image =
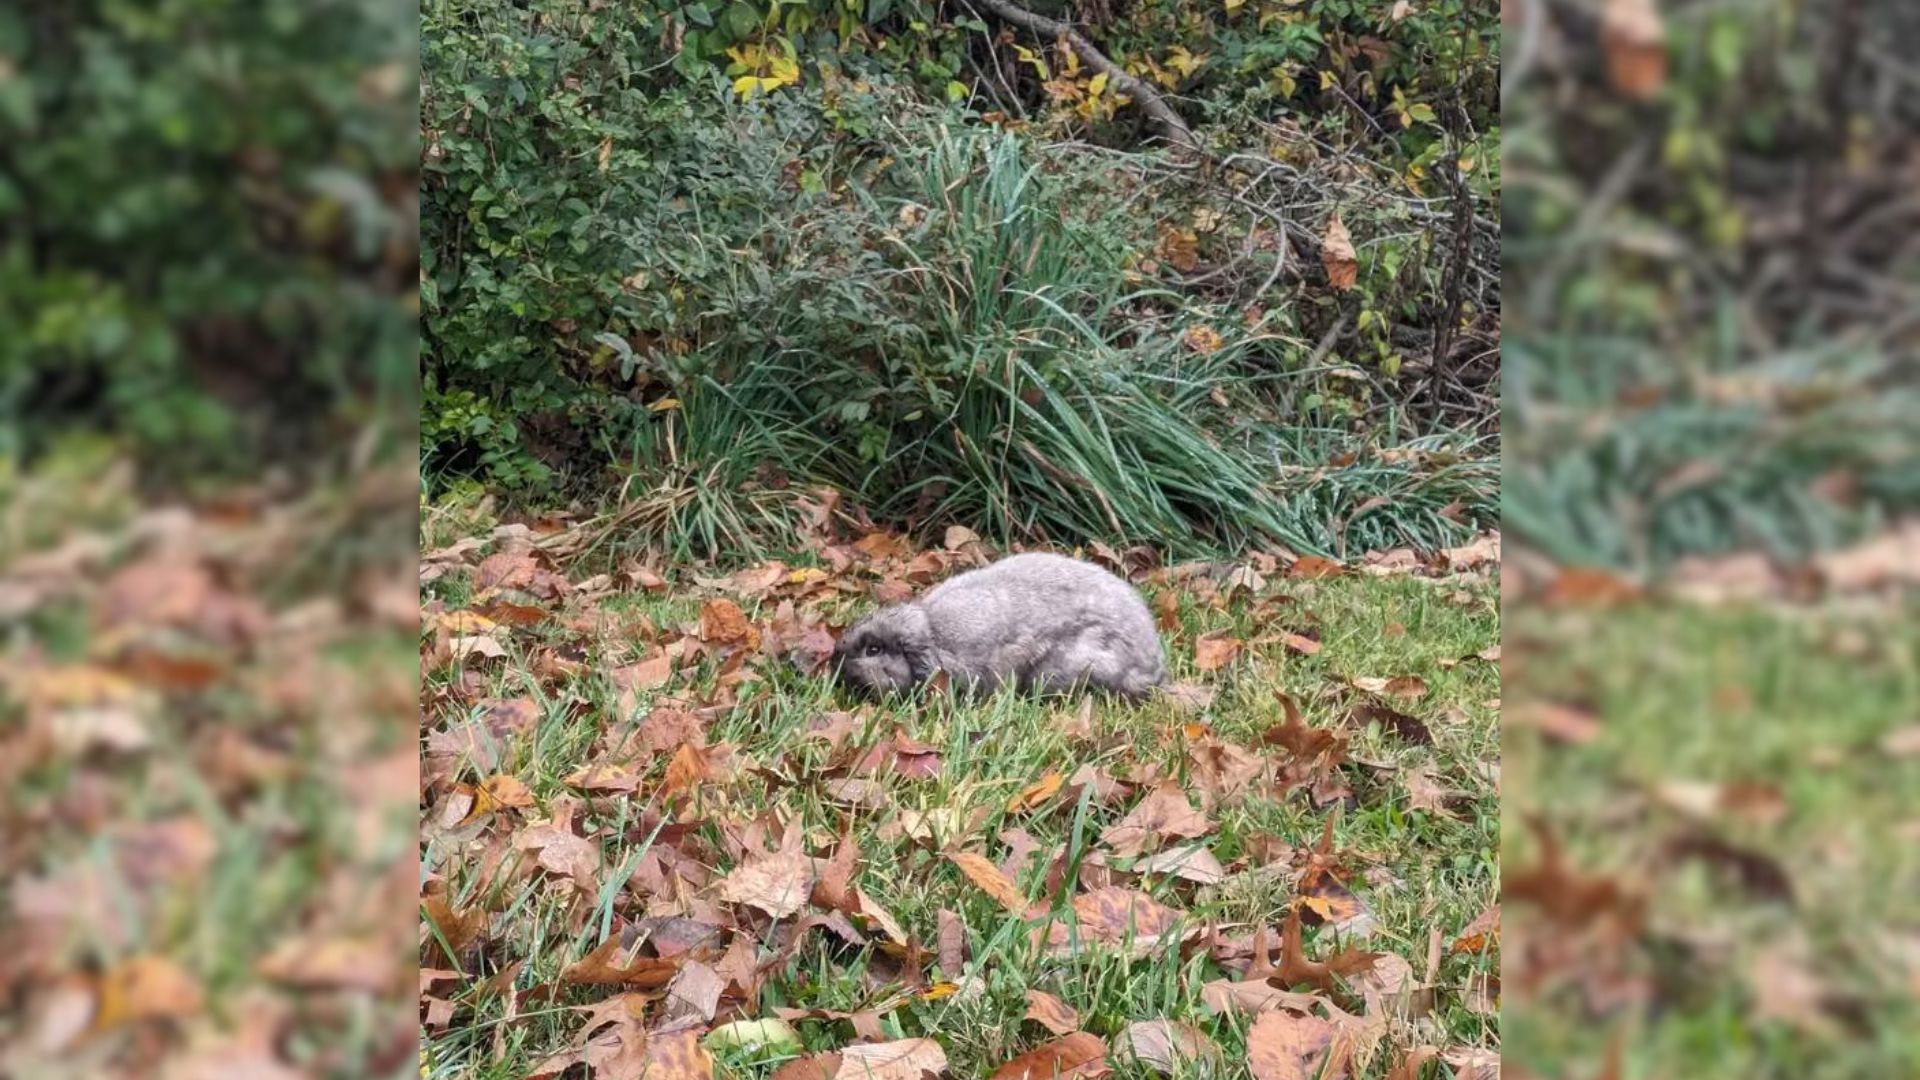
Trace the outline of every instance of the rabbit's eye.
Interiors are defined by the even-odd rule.
[[[877,642],[868,642],[863,649],[864,656],[876,656],[882,654],[884,651],[883,647]]]

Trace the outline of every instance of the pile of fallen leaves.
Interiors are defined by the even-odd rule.
[[[1626,1032],[1709,1011],[1706,1002],[1726,999],[1728,1013],[1804,1047],[1865,1043],[1890,1001],[1912,1002],[1920,985],[1920,941],[1905,924],[1846,926],[1868,949],[1834,944],[1815,896],[1847,891],[1878,831],[1904,847],[1920,837],[1920,819],[1877,820],[1850,806],[1848,835],[1825,837],[1814,850],[1785,839],[1785,827],[1817,801],[1794,782],[1865,759],[1895,764],[1920,758],[1920,726],[1907,719],[1856,746],[1824,745],[1821,716],[1756,717],[1755,689],[1776,673],[1757,668],[1742,636],[1795,627],[1810,669],[1840,667],[1858,679],[1860,693],[1913,666],[1911,645],[1888,627],[1910,622],[1912,590],[1920,580],[1920,523],[1906,521],[1852,544],[1793,562],[1754,552],[1684,559],[1652,581],[1593,567],[1561,566],[1522,548],[1503,576],[1513,650],[1507,658],[1505,728],[1525,782],[1510,791],[1509,820],[1525,821],[1526,849],[1510,846],[1501,895],[1514,911],[1506,967],[1513,1007],[1579,1028],[1601,1024],[1615,1036],[1609,1075],[1618,1075]],[[1626,654],[1604,649],[1610,622],[1661,627],[1651,616],[1660,611],[1738,615],[1753,621],[1724,621],[1709,652],[1659,675],[1663,683],[1710,680],[1699,692],[1705,712],[1794,728],[1794,758],[1762,775],[1751,761],[1712,779],[1621,760],[1606,741],[1653,728],[1670,741],[1698,740],[1713,715],[1630,714],[1601,700],[1599,667],[1646,663],[1666,645],[1655,639]],[[1607,803],[1569,807],[1529,774],[1550,764],[1600,777]],[[1690,918],[1672,909],[1692,870],[1711,883],[1714,913]],[[1859,975],[1878,966],[1893,974],[1884,983]]]
[[[412,1060],[418,1035],[398,1018],[409,995],[411,910],[418,885],[408,846],[416,757],[412,737],[417,681],[405,638],[417,624],[417,597],[404,548],[359,561],[328,589],[289,577],[317,549],[333,557],[340,531],[367,537],[369,516],[407,521],[409,476],[372,475],[356,489],[282,501],[242,494],[216,504],[154,508],[17,552],[0,573],[0,617],[8,627],[0,662],[0,979],[0,1074],[279,1078],[388,1075]],[[67,491],[51,495],[56,507],[75,505]],[[366,655],[384,637],[384,657]]]
[[[1224,973],[1201,989],[1209,1010],[1248,1027],[1246,1065],[1259,1080],[1346,1076],[1386,1057],[1396,1080],[1443,1055],[1459,1076],[1493,1076],[1498,1057],[1483,1047],[1421,1045],[1443,955],[1486,953],[1497,971],[1498,907],[1449,936],[1436,929],[1421,962],[1326,941],[1365,938],[1373,916],[1351,886],[1388,871],[1334,845],[1334,818],[1353,801],[1349,730],[1311,726],[1285,694],[1271,702],[1279,716],[1251,746],[1215,734],[1212,685],[1170,686],[1163,704],[1182,765],[1048,770],[1014,793],[930,805],[919,791],[942,774],[943,753],[868,706],[806,717],[795,740],[728,744],[711,733],[738,716],[773,728],[781,679],[820,676],[857,602],[892,602],[995,556],[971,531],[953,528],[940,549],[920,550],[882,531],[843,536],[825,511],[807,566],[770,562],[676,582],[640,562],[573,580],[565,556],[581,547],[565,520],[507,525],[426,554],[422,648],[427,673],[421,798],[424,866],[420,1009],[428,1039],[447,1041],[462,1071],[507,1054],[514,1031],[562,1009],[579,1017],[565,1048],[537,1062],[527,1076],[676,1079],[714,1076],[716,1055],[754,1049],[780,1059],[775,1078],[921,1078],[949,1069],[939,1030],[915,1026],[910,1005],[965,1002],[988,992],[977,966],[983,943],[958,910],[964,888],[991,898],[1037,956],[1179,951]],[[1171,631],[1174,589],[1220,608],[1262,596],[1271,581],[1360,573],[1429,575],[1440,590],[1497,566],[1498,536],[1450,552],[1382,552],[1354,566],[1272,552],[1233,562],[1161,567],[1152,551],[1095,548],[1088,556],[1144,586]],[[1167,1073],[1220,1055],[1208,1033],[1184,1019],[1142,1018],[1100,1037],[1059,997],[1032,989],[1027,1015],[1048,1037],[996,1067],[995,1079],[1104,1075],[1121,1058]],[[1318,844],[1299,849],[1269,835],[1227,866],[1203,843],[1224,805],[1301,797],[1327,815]],[[821,939],[858,957],[866,1004],[849,1010],[766,1005],[764,991]],[[874,869],[855,837],[855,822],[878,822],[878,839],[926,857],[883,869],[933,898],[933,933],[915,933],[861,882]],[[1432,740],[1425,722],[1399,709],[1427,691],[1416,676],[1338,685],[1350,728],[1375,724],[1412,744]],[[1252,637],[1211,634],[1190,642],[1194,670],[1211,677],[1249,648],[1318,652],[1312,627],[1289,626],[1280,605],[1259,606]],[[1207,918],[1172,902],[1250,875],[1285,883],[1295,898],[1277,922]],[[1126,812],[1085,847],[1045,843],[1017,825],[982,844],[983,825],[997,817],[1036,822],[1091,806]],[[539,800],[521,776],[561,729],[592,733],[550,797]],[[522,921],[528,908],[561,913],[558,929],[581,946],[543,969]],[[698,597],[698,616],[666,626],[610,600],[635,593]],[[1420,769],[1406,779],[1415,808],[1447,816],[1460,794]],[[1086,697],[1058,717],[1075,741],[1106,740]],[[806,797],[830,808],[838,826],[812,829],[789,803]],[[807,1052],[797,1024],[831,1024],[836,1049]],[[1498,982],[1467,988],[1474,1012],[1495,1012]],[[602,843],[633,852],[612,866]],[[923,707],[953,707],[937,687]],[[482,1009],[501,1022],[472,1026]]]

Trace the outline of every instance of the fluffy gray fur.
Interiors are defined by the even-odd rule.
[[[1005,685],[1042,693],[1060,693],[1088,686],[1138,700],[1166,679],[1162,647],[1149,609],[1133,586],[1095,565],[1058,555],[1039,553],[1016,555],[943,582],[919,598],[881,610],[847,629],[835,647],[835,668],[846,683],[874,695],[906,689],[943,670],[961,692],[990,693]]]

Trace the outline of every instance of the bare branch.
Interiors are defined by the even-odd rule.
[[[1064,39],[1082,61],[1107,75],[1109,85],[1132,99],[1164,137],[1186,149],[1199,151],[1200,144],[1184,121],[1155,88],[1125,71],[1070,25],[1029,11],[1007,0],[977,0],[981,4],[1004,21],[1052,39]]]

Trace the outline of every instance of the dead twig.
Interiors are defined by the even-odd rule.
[[[980,4],[1004,21],[1052,39],[1065,41],[1084,62],[1107,75],[1109,87],[1131,98],[1165,138],[1184,149],[1198,151],[1202,147],[1185,122],[1166,100],[1151,86],[1128,73],[1070,25],[1029,11],[1006,0],[977,0]]]

